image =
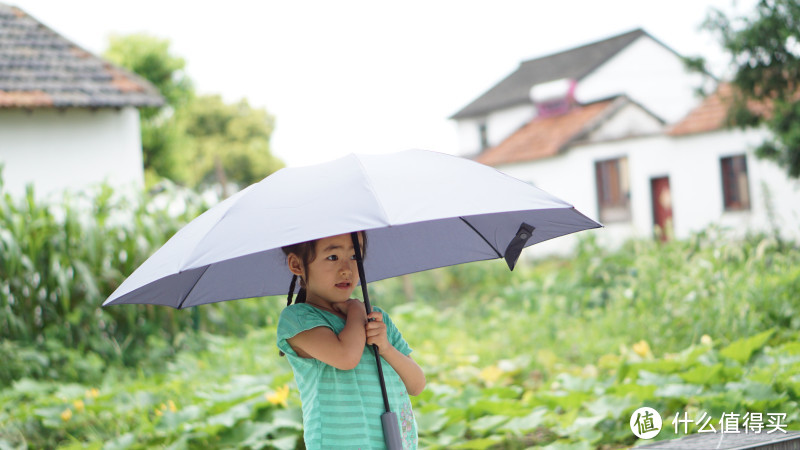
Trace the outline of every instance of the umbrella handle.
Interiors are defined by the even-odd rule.
[[[389,450],[398,450],[402,449],[402,445],[400,437],[399,425],[395,413],[391,412],[378,346],[373,343],[372,350],[376,360],[377,367],[382,395],[385,409],[385,413],[381,416],[381,420],[384,433],[384,440]],[[351,232],[351,238],[353,243],[362,290],[365,307],[367,314],[371,313],[372,309],[369,300],[367,285],[363,264],[363,260],[357,232]]]

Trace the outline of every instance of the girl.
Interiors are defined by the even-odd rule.
[[[365,345],[377,345],[383,361],[383,371],[391,408],[398,418],[404,448],[416,449],[417,445],[416,424],[408,395],[418,395],[425,387],[425,377],[420,367],[409,355],[412,351],[388,316],[378,308],[368,315],[362,302],[350,297],[359,280],[353,245],[350,233],[283,247],[289,269],[294,275],[290,287],[287,307],[281,314],[278,325],[277,344],[282,353],[288,356],[301,395],[305,444],[308,449],[337,448],[381,449],[385,447],[380,416],[385,412],[374,355]],[[296,302],[292,305],[292,296],[298,277],[301,287]],[[366,245],[366,235],[361,231],[358,242],[363,250]]]

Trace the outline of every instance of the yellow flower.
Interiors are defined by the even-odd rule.
[[[635,353],[642,357],[647,356],[651,354],[651,350],[649,345],[646,340],[641,340],[633,345],[633,349]]]
[[[492,384],[496,382],[501,378],[504,373],[502,369],[495,365],[491,365],[480,371],[479,378],[488,384]]]
[[[172,400],[169,400],[168,403],[169,410],[172,412],[176,412],[177,410],[177,408],[175,404]]]
[[[98,389],[94,388],[89,389],[91,390],[87,390],[86,395],[88,397],[92,398],[96,398],[99,396],[99,392]]]
[[[161,409],[156,408],[155,411],[155,415],[161,417],[159,416],[163,416],[163,413]]]
[[[73,402],[74,407],[75,407],[78,412],[83,412],[85,408],[84,402],[82,400],[78,399]]]
[[[72,417],[72,413],[71,409],[67,408],[60,414],[61,419],[66,422],[70,420]]]
[[[706,346],[711,346],[713,345],[713,341],[711,337],[709,335],[705,334],[701,337],[700,343]]]
[[[273,405],[281,405],[286,408],[288,405],[289,385],[284,385],[271,394],[265,394],[265,398]]]

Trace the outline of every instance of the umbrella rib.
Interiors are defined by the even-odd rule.
[[[389,223],[389,216],[384,205],[380,198],[375,191],[371,176],[364,166],[363,161],[356,155],[352,155],[354,156],[363,175],[368,182],[368,186],[370,191],[372,192],[373,198],[379,207],[381,211],[383,218],[388,225]]]
[[[483,234],[482,234],[471,224],[464,218],[463,217],[459,217],[463,222],[473,230],[476,234],[482,238],[487,245],[493,250],[494,250],[497,255],[498,258],[501,258],[503,256],[498,250],[498,249],[493,246]]]
[[[210,266],[211,265],[209,265],[204,268],[202,272],[197,278],[189,291],[186,295],[181,301],[177,308],[178,310],[182,309],[183,305],[188,298],[190,296],[194,289],[202,278],[203,276]]]

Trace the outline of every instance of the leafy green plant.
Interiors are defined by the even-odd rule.
[[[666,422],[658,440],[685,435],[670,424],[676,414],[709,414],[718,419],[722,413],[787,413],[788,429],[800,429],[800,321],[800,252],[795,244],[761,234],[733,242],[722,229],[710,228],[686,240],[669,242],[631,241],[618,250],[601,249],[589,235],[570,258],[546,258],[521,263],[511,274],[501,261],[456,266],[370,284],[373,302],[389,311],[411,346],[429,381],[426,390],[413,401],[423,448],[618,448],[637,444],[627,422],[637,407],[652,406]],[[277,355],[274,330],[284,299],[266,298],[204,305],[192,311],[129,305],[101,310],[102,300],[159,245],[205,206],[197,199],[170,188],[159,194],[130,200],[104,189],[51,206],[35,201],[33,194],[18,202],[5,195],[0,204],[0,375],[0,448],[149,448],[302,448],[300,403],[288,363]]]

